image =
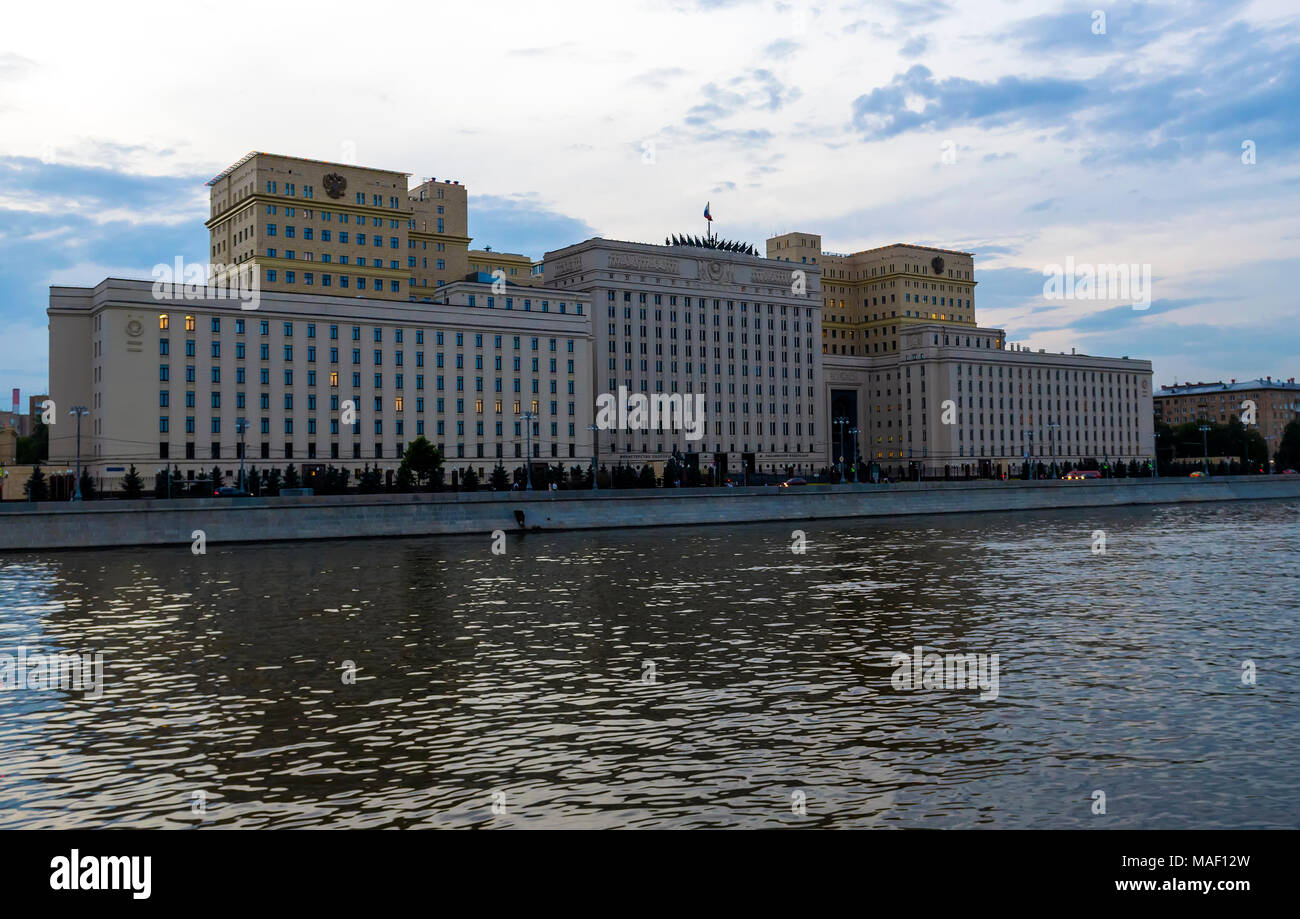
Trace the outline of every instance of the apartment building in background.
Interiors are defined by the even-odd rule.
[[[1250,417],[1248,410],[1252,402],[1254,423],[1268,444],[1270,453],[1276,451],[1287,425],[1300,418],[1300,386],[1294,378],[1273,380],[1271,376],[1252,380],[1204,383],[1204,382],[1162,385],[1156,394],[1154,410],[1156,420],[1172,426],[1193,422],[1208,421],[1223,424],[1234,418]]]
[[[486,278],[444,284],[436,302],[264,290],[257,309],[240,309],[239,299],[155,299],[150,281],[107,279],[93,288],[53,287],[49,307],[51,396],[59,406],[87,405],[80,446],[83,465],[108,488],[134,463],[143,474],[174,464],[190,479],[216,465],[233,477],[242,452],[246,463],[277,467],[333,464],[356,472],[368,464],[396,470],[407,443],[421,435],[443,449],[448,472],[470,468],[486,476],[499,459],[512,469],[530,441],[537,462],[586,464],[591,456],[591,334],[589,298],[577,292],[511,286],[498,295]],[[62,417],[50,433],[50,462],[71,464],[77,455],[74,424]],[[531,434],[522,426],[528,410],[536,415]]]
[[[40,404],[46,397],[42,395],[29,397],[29,409],[25,414],[22,410],[20,392],[19,388],[12,388],[12,408],[8,410],[0,410],[0,429],[7,429],[15,431],[18,436],[28,436],[35,430],[35,420],[40,419]]]
[[[749,247],[713,241],[707,246],[675,239],[663,245],[595,238],[546,253],[543,274],[549,289],[582,293],[591,299],[593,393],[704,395],[705,428],[699,441],[687,440],[684,431],[662,428],[646,431],[610,430],[600,432],[601,461],[638,463],[665,461],[676,451],[720,472],[812,472],[825,465],[829,429],[822,400],[820,269],[809,265],[799,286],[794,283],[790,266],[760,256]]]
[[[887,476],[912,476],[920,469],[927,475],[1016,475],[1030,457],[1037,461],[1145,462],[1155,456],[1150,361],[1007,348],[1005,330],[978,326],[976,318],[974,260],[972,253],[901,243],[846,255],[822,252],[820,235],[788,232],[767,240],[768,257],[822,269],[823,413],[830,418],[829,463],[846,466],[854,461],[875,462]]]

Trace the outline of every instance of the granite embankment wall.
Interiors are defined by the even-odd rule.
[[[1300,498],[1300,476],[1258,476],[1197,479],[1131,479],[1072,482],[942,482],[737,489],[712,489],[534,493],[470,493],[213,499],[106,501],[49,504],[8,503],[0,506],[0,551],[191,543],[196,529],[211,543],[488,533],[494,530],[517,531],[519,513],[527,530],[593,529],[1047,509],[1263,499]]]

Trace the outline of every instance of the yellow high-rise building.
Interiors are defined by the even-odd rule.
[[[496,271],[500,270],[507,282],[523,286],[540,286],[542,277],[534,274],[534,266],[531,259],[522,254],[497,252],[490,249],[469,250],[469,272],[492,275]]]
[[[767,239],[767,257],[817,266],[821,269],[823,310],[822,353],[861,356],[898,353],[901,330],[924,323],[942,322],[950,326],[975,328],[973,253],[902,243],[846,254],[821,252],[821,238],[818,234],[791,232]]]
[[[463,279],[468,272],[467,189],[458,182],[430,179],[408,190],[408,173],[257,152],[252,152],[210,181],[210,257],[217,279],[238,271],[254,273],[261,290],[328,294],[400,300],[433,298],[437,287]]]

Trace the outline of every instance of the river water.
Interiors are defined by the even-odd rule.
[[[817,522],[773,524],[510,536],[499,556],[489,536],[257,545],[159,548],[0,556],[0,654],[103,653],[103,692],[25,686],[0,692],[0,827],[1128,827],[1300,827],[1300,563],[1300,501]],[[996,689],[897,686],[898,654],[980,654]]]

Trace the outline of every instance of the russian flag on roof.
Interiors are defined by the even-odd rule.
[[[705,219],[711,222],[713,218],[712,217],[710,211],[710,204],[706,203],[703,215]]]

